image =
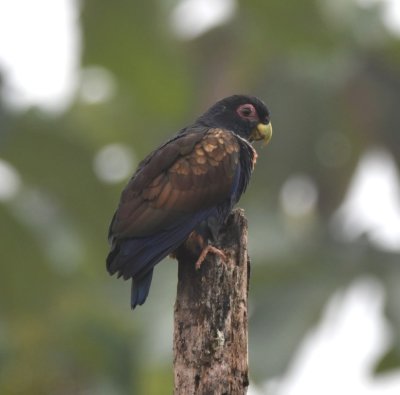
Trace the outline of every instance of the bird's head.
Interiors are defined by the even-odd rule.
[[[272,137],[272,127],[270,121],[270,114],[265,104],[256,97],[244,95],[235,95],[223,99],[219,101],[210,108],[197,120],[209,127],[222,128],[230,130],[241,137],[251,142],[253,141],[262,140],[267,144]]]

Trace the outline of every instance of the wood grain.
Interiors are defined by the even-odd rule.
[[[182,249],[176,252],[179,264],[177,297],[174,312],[174,395],[209,394],[221,394],[238,395],[245,394],[249,383],[248,376],[248,328],[247,305],[250,264],[247,251],[247,221],[242,210],[236,209],[230,215],[225,226],[220,232],[217,247],[223,249],[228,259],[224,262],[214,255],[210,253],[198,271],[194,265],[195,258]]]

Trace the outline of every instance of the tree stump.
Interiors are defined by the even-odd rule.
[[[174,395],[211,394],[241,395],[246,394],[249,383],[248,374],[248,328],[247,305],[250,265],[247,250],[247,222],[242,209],[236,209],[230,215],[218,238],[217,246],[225,251],[227,258],[226,262],[221,261],[216,255],[210,253],[199,270],[195,269],[193,256],[188,256],[182,249],[176,252],[179,264],[177,296],[174,311]]]

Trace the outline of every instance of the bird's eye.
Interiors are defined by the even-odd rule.
[[[243,118],[254,118],[257,116],[256,111],[253,105],[249,104],[245,104],[240,106],[237,111],[240,117],[241,116]]]

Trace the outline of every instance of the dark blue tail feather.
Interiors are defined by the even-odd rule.
[[[131,303],[132,309],[144,303],[148,295],[154,266],[169,254],[178,248],[185,240],[193,229],[216,209],[214,208],[197,213],[183,221],[179,225],[150,236],[115,240],[113,247],[107,259],[107,268],[110,274],[118,273],[118,277],[122,275],[124,279],[132,278]]]
[[[131,293],[131,308],[134,309],[138,305],[142,305],[146,301],[149,291],[151,284],[153,272],[152,268],[144,277],[138,280],[132,280]]]

